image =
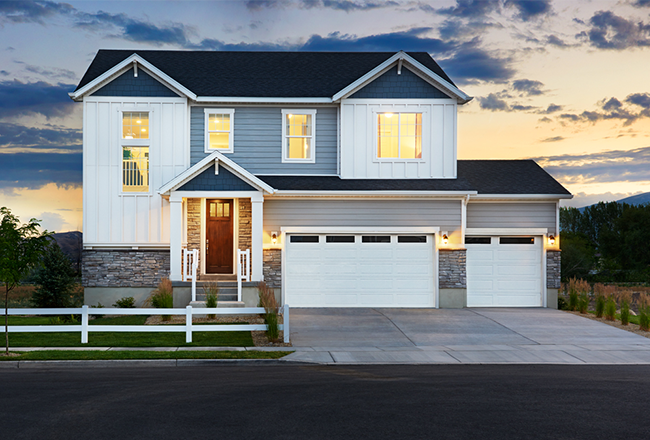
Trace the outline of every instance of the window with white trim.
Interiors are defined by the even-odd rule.
[[[127,193],[149,193],[149,160],[150,130],[149,111],[122,111],[121,137],[122,157],[122,192]]]
[[[216,150],[225,153],[231,153],[234,151],[233,144],[233,131],[234,109],[205,109],[205,153],[211,153]]]
[[[283,126],[282,134],[283,138],[282,155],[282,162],[290,162],[315,163],[315,122],[316,110],[282,110]]]
[[[422,159],[422,113],[407,112],[394,113],[390,112],[377,113],[377,159],[413,159],[418,160]]]

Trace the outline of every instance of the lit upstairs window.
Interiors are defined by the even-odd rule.
[[[149,116],[148,112],[123,112],[122,125],[122,139],[149,139]]]
[[[422,159],[422,113],[379,113],[377,119],[377,157],[381,159]]]

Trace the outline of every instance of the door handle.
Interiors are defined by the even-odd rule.
[[[206,239],[206,252],[209,248],[209,240]]]

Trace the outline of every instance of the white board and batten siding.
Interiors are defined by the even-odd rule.
[[[83,197],[84,245],[103,244],[119,245],[126,244],[169,244],[169,205],[155,190],[189,167],[187,120],[187,100],[183,98],[132,98],[128,97],[112,98],[90,97],[84,99],[83,138]],[[149,163],[150,171],[150,188],[148,194],[122,194],[122,151],[121,136],[122,130],[121,111],[139,111],[149,111],[150,125]]]
[[[411,178],[456,178],[457,138],[456,132],[457,124],[457,103],[450,99],[382,99],[343,99],[341,105],[341,178],[394,178],[398,179]],[[377,114],[381,112],[422,112],[422,160],[377,160]]]
[[[527,202],[470,202],[467,207],[467,228],[546,228],[549,234],[557,234],[556,229],[557,216],[556,213],[556,203],[552,202],[537,203]]]

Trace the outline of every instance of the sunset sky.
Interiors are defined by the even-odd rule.
[[[568,206],[584,206],[601,200],[610,201],[650,190],[650,0],[587,1],[515,0],[475,1],[281,0],[273,1],[194,1],[160,2],[145,1],[113,2],[93,1],[62,3],[45,1],[27,2],[0,1],[0,206],[7,206],[24,221],[32,217],[40,218],[45,229],[58,231],[81,230],[81,103],[73,103],[66,94],[74,89],[98,49],[287,50],[310,51],[428,51],[462,90],[475,99],[459,109],[459,159],[534,158],[575,195]]]

